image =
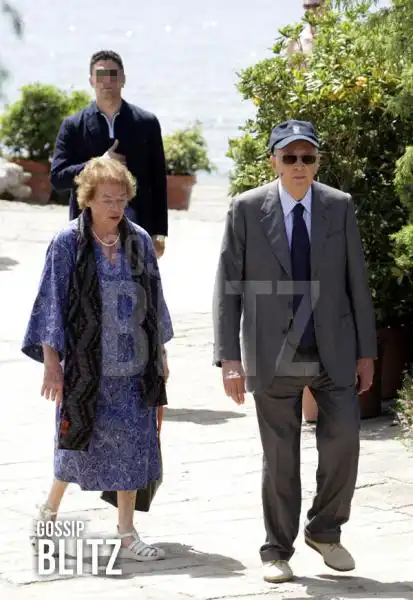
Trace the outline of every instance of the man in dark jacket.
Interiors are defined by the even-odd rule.
[[[51,168],[51,181],[54,188],[58,191],[70,190],[70,220],[75,218],[79,215],[74,179],[82,170],[89,159],[104,155],[124,163],[137,180],[137,194],[128,207],[127,216],[144,228],[152,237],[158,256],[162,256],[165,248],[165,238],[168,233],[168,219],[165,158],[160,125],[156,116],[138,107],[128,103],[120,96],[125,83],[125,74],[121,57],[116,52],[103,50],[93,54],[90,63],[90,83],[95,91],[96,99],[86,108],[66,118],[61,125],[57,138]]]

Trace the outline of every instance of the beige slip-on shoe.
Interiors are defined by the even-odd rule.
[[[347,549],[340,543],[322,543],[316,542],[305,536],[305,543],[320,554],[323,558],[326,565],[332,569],[341,572],[350,571],[355,569],[355,563],[354,559]]]
[[[284,560],[274,560],[276,561],[267,562],[263,564],[263,577],[266,582],[271,583],[281,583],[289,581],[293,579],[293,573],[291,568],[288,562]]]

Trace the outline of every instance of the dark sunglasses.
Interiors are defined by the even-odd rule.
[[[96,72],[96,78],[98,79],[102,79],[105,77],[109,77],[112,79],[117,79],[118,75],[118,70],[116,69],[97,69]]]
[[[304,165],[314,165],[317,159],[317,156],[312,154],[304,155],[303,155],[286,154],[282,156],[282,162],[287,165],[291,165],[296,164],[299,159]]]

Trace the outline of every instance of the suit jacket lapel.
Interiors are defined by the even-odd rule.
[[[98,113],[95,102],[92,102],[86,110],[86,125],[87,131],[92,141],[92,144],[95,151],[96,156],[104,153],[108,149],[107,145],[107,141],[102,133],[102,129],[101,125],[99,121]]]
[[[262,205],[263,218],[261,220],[262,226],[272,249],[279,262],[290,278],[292,278],[292,273],[290,251],[285,226],[284,216],[279,196],[278,187],[278,181],[275,181],[271,186]]]
[[[311,228],[311,275],[313,280],[316,279],[318,267],[323,256],[323,249],[330,223],[330,204],[327,198],[317,183],[313,183],[312,188]]]

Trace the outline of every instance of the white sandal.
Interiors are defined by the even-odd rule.
[[[165,558],[165,551],[158,547],[147,544],[141,540],[135,529],[129,532],[121,534],[118,531],[118,537],[121,539],[132,537],[133,541],[126,547],[122,546],[118,555],[119,558],[125,558],[142,562],[159,560]]]
[[[30,534],[30,540],[34,554],[38,556],[39,544],[39,539],[47,539],[52,540],[53,538],[45,534],[41,536],[39,533],[39,523],[45,523],[50,521],[54,521],[56,516],[56,512],[53,512],[51,508],[44,504],[39,507],[39,511],[38,516],[34,519],[31,533]]]

